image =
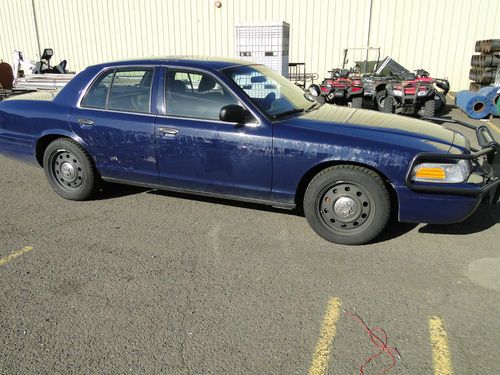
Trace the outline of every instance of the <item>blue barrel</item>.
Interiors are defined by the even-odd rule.
[[[478,93],[466,90],[464,90],[457,93],[455,100],[456,105],[471,118],[476,119],[480,119],[484,118],[490,114],[493,110],[491,107],[493,106],[486,96],[477,94]]]
[[[476,93],[487,97],[488,101],[490,101],[492,105],[493,105],[492,110],[490,113],[495,116],[498,116],[499,114],[497,110],[497,104],[500,100],[500,87],[496,86],[498,87],[485,87],[481,89]]]

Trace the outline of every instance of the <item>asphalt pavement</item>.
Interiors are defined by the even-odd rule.
[[[52,192],[41,169],[0,156],[0,374],[339,374],[356,374],[363,363],[382,348],[389,347],[365,367],[364,374],[375,374],[392,363],[390,351],[397,361],[388,374],[483,374],[500,375],[500,206],[483,206],[465,222],[453,225],[393,224],[375,243],[355,247],[336,245],[317,237],[304,218],[292,212],[261,206],[109,184],[92,202],[67,202]],[[383,340],[382,328],[387,335],[386,345],[372,337],[379,347],[372,344],[367,327]],[[485,122],[500,139],[500,120]],[[448,109],[448,115],[463,116],[455,109]]]

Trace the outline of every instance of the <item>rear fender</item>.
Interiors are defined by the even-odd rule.
[[[67,138],[71,139],[82,146],[91,156],[91,147],[81,138],[72,132],[60,129],[47,129],[41,133],[37,141],[33,147],[33,154],[36,158],[40,166],[43,166],[43,153],[48,144],[54,140],[60,138]]]

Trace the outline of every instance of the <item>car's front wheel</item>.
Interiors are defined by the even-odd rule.
[[[65,138],[55,140],[48,145],[44,153],[43,164],[46,175],[50,185],[56,193],[65,198],[71,200],[85,200],[94,194],[98,188],[100,179],[98,174],[90,157],[83,147],[72,140]]]
[[[309,223],[316,233],[328,241],[341,244],[354,245],[364,244],[374,239],[386,227],[390,214],[390,201],[389,194],[381,177],[372,170],[357,165],[339,165],[324,169],[313,178],[306,189],[303,205],[305,215]]]

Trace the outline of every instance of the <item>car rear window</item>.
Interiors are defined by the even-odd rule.
[[[85,96],[81,105],[84,107],[143,113],[149,113],[150,109],[151,89],[153,73],[153,68],[149,69],[116,69],[102,74],[92,85]]]

